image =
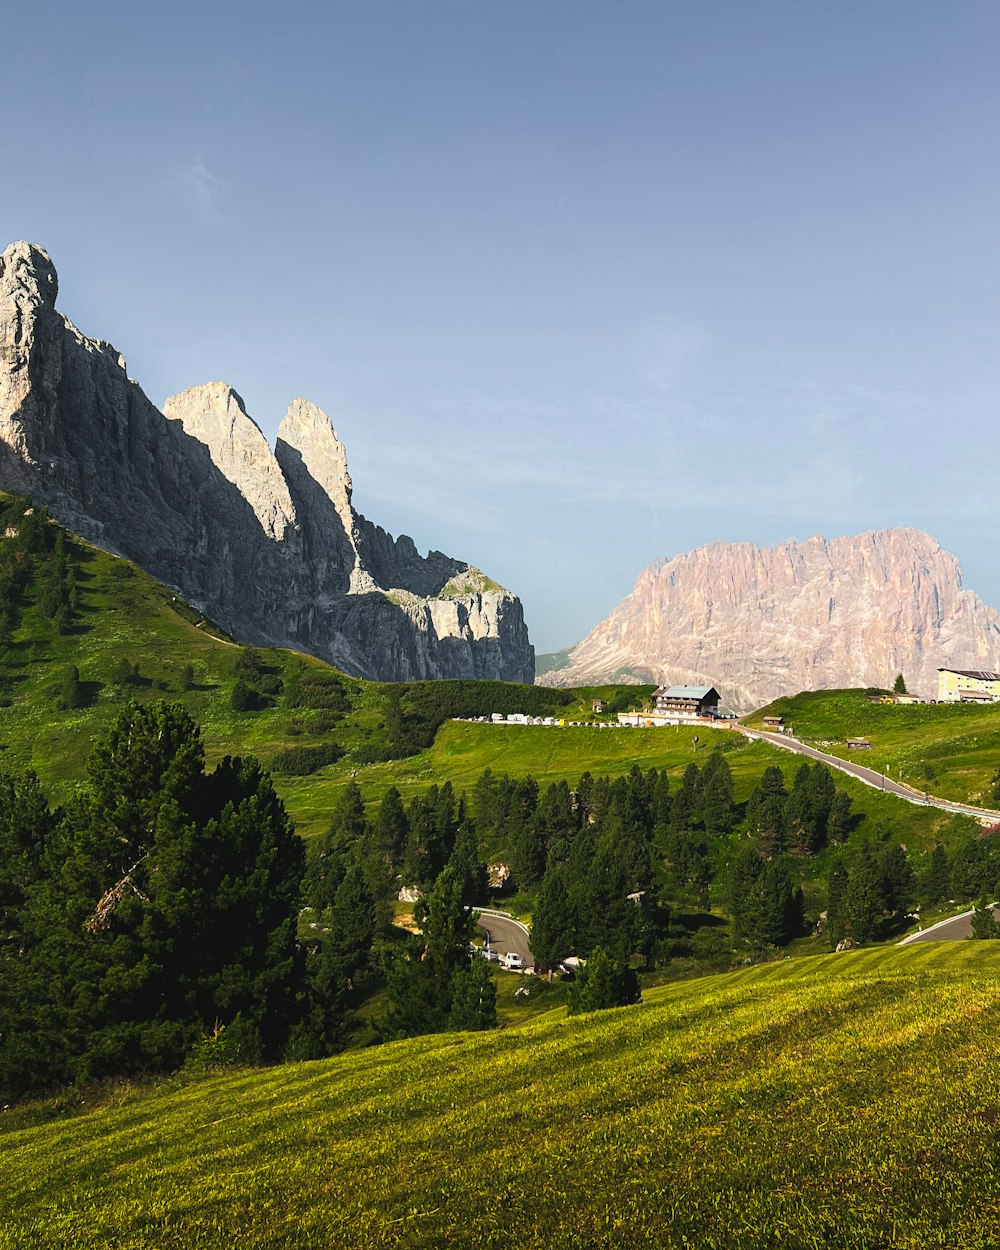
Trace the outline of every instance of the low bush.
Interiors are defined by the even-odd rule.
[[[323,745],[310,747],[298,746],[286,749],[274,756],[270,764],[270,770],[273,774],[281,776],[303,776],[311,774],[328,765],[334,763],[344,755],[344,750],[336,743],[331,742]]]

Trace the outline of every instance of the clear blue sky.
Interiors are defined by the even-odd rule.
[[[1000,402],[1000,4],[986,2],[563,0],[357,0],[353,3],[41,3],[5,11],[0,91],[5,142],[0,198],[0,246],[23,236],[48,247],[60,273],[62,309],[87,333],[113,340],[154,401],[203,380],[229,380],[271,438],[290,398],[301,393],[328,411],[348,449],[358,507],[381,525],[478,564],[520,594],[539,651],[575,642],[615,604],[647,562],[716,539],[770,542],[902,524],[927,528],[962,559],[967,584],[1000,605],[995,433]]]

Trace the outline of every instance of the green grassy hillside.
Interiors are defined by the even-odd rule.
[[[568,1019],[559,1011],[497,1034],[434,1035],[316,1063],[182,1080],[89,1105],[38,1105],[1,1117],[0,1247],[139,1250],[222,1246],[320,1248],[544,1247],[867,1248],[993,1248],[1000,1211],[996,1116],[1000,1098],[995,1022],[1000,1005],[1000,943],[964,943],[794,960],[650,991],[637,1007]]]
[[[340,765],[299,779],[284,778],[278,785],[305,837],[325,827],[340,788],[361,765],[365,750],[377,754],[387,743],[386,716],[395,695],[402,692],[405,710],[440,719],[438,686],[478,713],[490,711],[502,695],[510,706],[582,719],[595,696],[613,697],[616,687],[566,693],[500,683],[413,683],[396,686],[344,678],[333,709],[290,703],[288,687],[313,675],[332,680],[337,672],[314,658],[282,650],[259,649],[262,689],[276,692],[254,711],[234,711],[231,698],[242,649],[166,588],[134,566],[64,534],[66,557],[71,568],[75,606],[68,624],[58,625],[44,605],[46,576],[53,563],[52,544],[60,528],[47,523],[48,549],[30,553],[15,550],[23,503],[0,494],[0,519],[9,525],[6,556],[10,564],[28,564],[32,571],[10,594],[3,616],[8,635],[0,649],[0,764],[12,770],[34,768],[52,798],[63,801],[83,775],[88,754],[126,700],[148,701],[165,698],[182,703],[201,726],[210,765],[226,754],[253,752],[269,767],[281,751],[335,742],[345,751]],[[81,708],[59,707],[61,683],[69,666],[78,668],[84,699]],[[427,761],[412,768],[411,790],[426,785]],[[372,792],[383,789],[384,765],[372,773]],[[125,682],[118,671],[124,659],[139,671]],[[193,670],[193,684],[184,677],[188,664]]]
[[[945,798],[993,807],[990,781],[1000,767],[1000,705],[884,705],[870,702],[861,689],[808,692],[778,700],[744,719],[748,725],[760,727],[764,716],[782,716],[798,737],[843,758],[853,758],[876,769],[889,769],[893,777]],[[867,737],[873,748],[861,754],[847,752],[845,739],[850,736]]]
[[[429,747],[407,757],[366,763],[386,746],[391,701],[402,691],[404,708],[437,722],[448,699],[484,714],[501,698],[569,719],[590,719],[592,698],[641,697],[646,688],[587,688],[568,692],[494,683],[415,683],[399,686],[343,678],[341,711],[289,705],[288,686],[312,674],[336,674],[318,660],[286,651],[261,649],[262,686],[279,692],[256,711],[234,711],[231,700],[242,650],[176,596],[133,565],[66,536],[78,603],[70,626],[62,633],[41,609],[38,572],[19,593],[9,644],[0,657],[0,762],[9,769],[35,768],[52,799],[64,800],[82,776],[91,746],[107,729],[123,701],[166,698],[182,703],[201,726],[210,765],[226,754],[253,752],[269,767],[287,749],[338,744],[343,758],[306,776],[276,776],[276,785],[303,837],[324,831],[342,787],[355,778],[367,802],[377,804],[391,784],[406,797],[449,779],[459,790],[470,786],[484,770],[575,784],[583,772],[622,776],[634,765],[665,767],[680,774],[689,762],[706,758],[714,744],[724,745],[735,775],[738,801],[743,801],[767,764],[777,763],[791,779],[796,761],[762,744],[750,745],[728,729],[595,730],[587,728],[502,727],[446,721]],[[954,822],[948,817],[892,801],[857,783],[842,779],[869,831],[889,831],[916,849],[953,840]],[[852,693],[847,703],[869,716],[956,713],[951,723],[959,728],[992,712],[977,708],[874,708]],[[71,711],[58,707],[61,680],[69,664],[79,668],[86,705]],[[823,708],[840,695],[804,695],[786,706]],[[138,676],[123,685],[114,675],[123,658],[138,666]],[[968,749],[980,752],[984,776],[986,752],[974,735]],[[185,689],[185,666],[193,667],[194,684]],[[16,520],[16,501],[0,496]]]

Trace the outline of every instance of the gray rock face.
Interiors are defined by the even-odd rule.
[[[890,685],[900,671],[912,692],[936,699],[938,667],[1000,670],[1000,615],[963,586],[958,560],[924,532],[901,528],[830,540],[817,536],[803,543],[787,542],[769,550],[746,543],[714,543],[650,566],[639,575],[635,588],[588,636],[568,652],[568,665],[539,678],[544,684],[566,686],[626,679],[716,685],[726,705],[742,712],[799,690]]]
[[[34,244],[14,243],[0,257],[0,487],[31,494],[70,529],[111,551],[128,556],[246,642],[294,647],[315,654],[352,674],[385,680],[455,677],[532,681],[535,662],[519,600],[468,565],[433,551],[422,558],[409,537],[394,538],[353,510],[346,453],[325,413],[301,398],[289,405],[273,453],[234,389],[221,382],[193,388],[169,399],[161,413],[127,375],[124,360],[108,342],[86,338],[56,310],[57,276],[49,256]]]

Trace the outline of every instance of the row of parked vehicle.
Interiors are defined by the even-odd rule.
[[[488,943],[482,947],[478,947],[474,943],[469,945],[473,953],[485,959],[489,962],[497,964],[506,970],[515,971],[523,971],[526,966],[524,959],[517,952],[511,951],[502,954],[491,947]]]

